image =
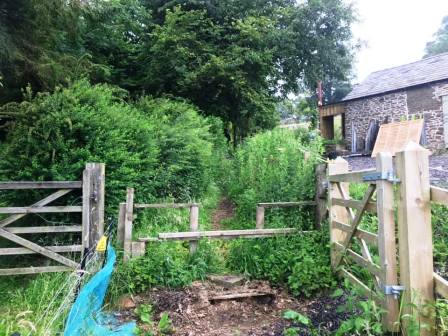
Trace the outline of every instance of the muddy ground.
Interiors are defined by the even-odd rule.
[[[155,322],[152,327],[138,322],[142,330],[156,331],[156,326],[162,312],[167,312],[173,322],[174,330],[173,335],[192,336],[278,336],[283,335],[285,329],[295,325],[299,330],[299,335],[311,335],[309,328],[284,319],[281,315],[288,310],[294,310],[306,316],[311,320],[313,327],[319,331],[319,335],[326,335],[337,330],[341,322],[350,315],[336,311],[345,301],[344,297],[333,298],[328,294],[309,299],[291,297],[288,293],[281,289],[271,287],[267,282],[259,281],[250,281],[230,289],[225,288],[213,283],[206,281],[204,282],[196,282],[184,289],[154,289],[146,293],[130,298],[123,299],[124,308],[116,313],[117,317],[124,321],[133,319],[138,321],[138,317],[135,313],[135,306],[146,304],[152,305],[154,311],[153,316]],[[237,293],[267,293],[267,295],[246,298],[213,300],[214,298]]]

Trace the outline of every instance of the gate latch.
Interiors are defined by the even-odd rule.
[[[363,175],[362,179],[366,182],[371,181],[384,180],[389,181],[393,183],[397,183],[401,181],[395,176],[395,174],[391,171],[387,172],[378,172],[368,173],[364,175]]]
[[[395,299],[399,299],[398,298],[401,292],[405,290],[405,287],[403,286],[395,285],[391,285],[389,286],[384,286],[384,294],[387,295],[393,295]]]

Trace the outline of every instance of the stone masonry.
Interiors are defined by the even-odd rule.
[[[448,94],[448,80],[443,82],[435,83],[409,88],[391,93],[384,94],[370,97],[361,98],[346,102],[345,111],[345,131],[347,148],[351,148],[352,126],[352,121],[356,132],[358,145],[358,149],[363,148],[366,135],[370,120],[374,119],[378,121],[382,124],[386,122],[397,122],[404,119],[416,117],[425,118],[425,130],[429,149],[437,150],[446,148],[444,136],[442,97]]]

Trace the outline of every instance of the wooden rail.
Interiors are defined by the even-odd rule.
[[[196,203],[162,203],[160,204],[134,204],[134,208],[137,209],[156,209],[175,208],[190,208],[193,206],[200,206],[200,204]]]
[[[434,186],[431,186],[430,189],[430,195],[431,201],[437,203],[448,206],[448,190]]]
[[[448,281],[436,273],[434,271],[433,275],[434,279],[434,284],[435,292],[446,299],[448,299]]]
[[[21,214],[44,213],[65,213],[82,212],[82,206],[54,206],[38,207],[34,207],[0,207],[0,214]]]
[[[53,252],[60,253],[78,252],[82,252],[82,245],[67,245],[65,246],[47,246],[43,247]],[[36,254],[37,252],[27,248],[0,248],[0,255],[17,255],[32,254]]]
[[[184,232],[161,233],[157,236],[159,240],[184,240],[191,241],[198,240],[202,238],[217,239],[229,239],[252,238],[262,238],[279,236],[284,235],[294,234],[300,232],[294,228],[282,228],[280,229],[266,229],[244,230],[234,230],[212,231]],[[146,237],[137,239],[142,242],[154,241],[152,237],[144,238]],[[307,233],[307,231],[302,231],[303,233]]]
[[[11,182],[0,182],[0,190],[19,190],[42,189],[78,189],[82,188],[82,181],[37,181],[39,182],[33,181],[13,181]]]

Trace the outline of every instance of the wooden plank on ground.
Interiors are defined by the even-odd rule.
[[[44,267],[32,267],[16,268],[4,269],[0,269],[0,276],[24,275],[28,275],[41,273],[58,272],[62,272],[73,271],[73,268],[68,267],[64,266],[46,266]]]
[[[361,201],[352,199],[336,198],[332,198],[332,203],[335,205],[344,206],[342,207],[347,207],[358,210],[362,207],[362,205]],[[368,202],[367,206],[365,211],[371,213],[376,213],[377,211],[377,207],[376,202]]]
[[[367,169],[369,170],[364,170],[358,171],[339,174],[329,175],[327,179],[331,182],[341,182],[360,183],[365,183],[365,181],[363,181],[363,176],[369,173],[375,172],[377,170],[375,169]]]
[[[160,204],[134,204],[134,208],[139,209],[153,209],[172,208],[189,208],[193,206],[200,206],[200,204],[196,203],[162,203]]]
[[[33,207],[41,207],[46,205],[67,194],[73,190],[71,189],[62,189],[50,195],[35,203],[30,206]],[[0,221],[0,227],[4,227],[25,216],[27,214],[17,214],[10,216],[7,218]]]
[[[166,233],[160,233],[158,237],[164,240],[197,240],[201,238],[218,239],[227,239],[250,238],[257,238],[272,237],[291,234],[298,233],[306,233],[311,231],[300,231],[294,228],[284,228],[282,229],[266,229],[244,230],[235,230],[213,231],[184,232]],[[151,241],[151,238],[139,238],[139,241]]]
[[[258,203],[258,207],[259,206],[267,208],[277,208],[292,207],[305,206],[312,205],[316,205],[316,202],[314,201],[297,201],[295,202],[272,202]]]
[[[82,232],[82,226],[80,225],[72,225],[68,226],[64,225],[59,225],[61,226],[48,226],[26,227],[9,227],[4,229],[8,231],[8,232],[18,234],[24,234],[45,233],[54,233],[77,232]]]
[[[60,253],[81,252],[82,250],[82,246],[80,245],[68,245],[64,246],[47,246],[43,247],[45,248],[56,253]],[[13,248],[0,248],[0,255],[17,255],[32,254],[36,254],[36,252],[24,247],[17,247]]]
[[[448,281],[436,273],[434,271],[434,281],[435,289],[436,293],[445,298],[446,299],[448,299]]]
[[[355,232],[355,237],[364,240],[368,243],[374,246],[378,246],[378,235],[364,230],[362,229],[357,228]],[[335,221],[332,222],[333,227],[341,230],[345,232],[350,232],[351,228],[349,225]]]
[[[0,182],[0,190],[14,190],[27,189],[25,190],[34,189],[78,189],[82,187],[82,181],[15,181],[11,182]]]
[[[430,189],[430,195],[431,201],[437,203],[445,205],[448,205],[448,190],[446,189],[441,188],[433,186],[431,186]]]
[[[65,213],[82,212],[82,206],[52,206],[40,207],[36,207],[30,206],[32,207],[0,207],[0,214],[19,214],[42,213]]]
[[[56,253],[30,241],[9,232],[2,228],[0,228],[0,236],[15,243],[32,250],[39,254],[41,254],[62,264],[68,267],[77,268],[79,264],[72,260],[62,256]]]
[[[236,293],[233,293],[218,295],[209,298],[209,301],[214,301],[231,300],[245,298],[257,297],[266,296],[274,296],[274,294],[270,292],[252,291],[248,292]]]

